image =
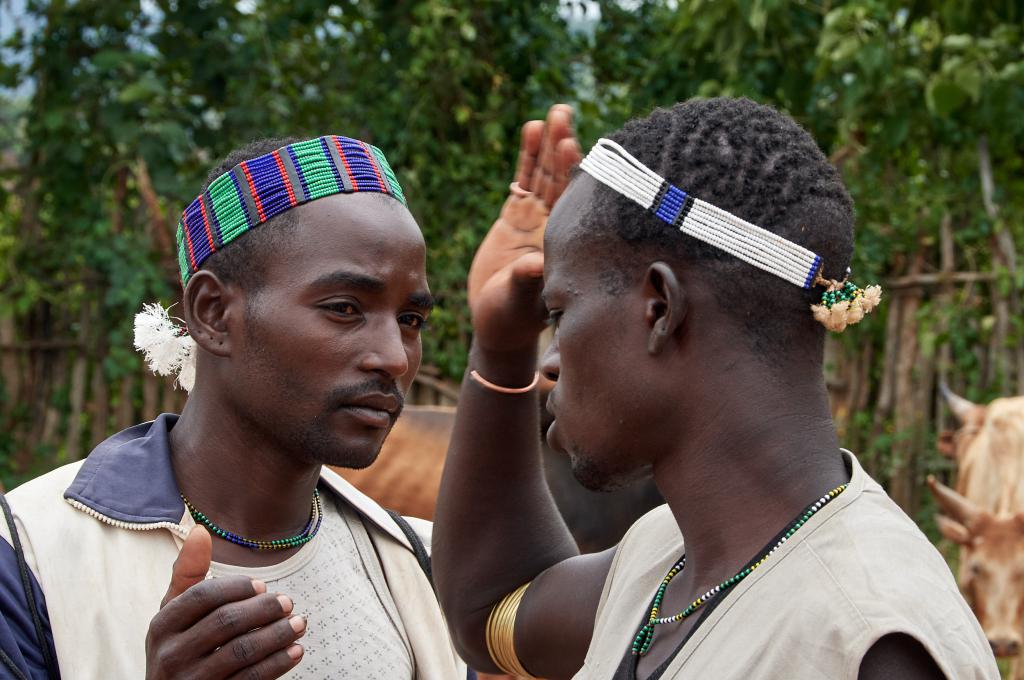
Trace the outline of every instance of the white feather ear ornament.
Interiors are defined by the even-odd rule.
[[[181,320],[170,317],[167,310],[158,303],[143,304],[143,310],[134,317],[134,344],[136,349],[142,352],[148,367],[153,373],[163,376],[177,375],[176,383],[187,391],[191,391],[195,380],[195,343]]]
[[[819,271],[813,283],[826,287],[821,304],[810,306],[815,319],[829,330],[835,332],[841,332],[849,326],[857,323],[878,306],[882,295],[881,286],[872,285],[862,289],[848,280],[848,276],[841,281],[822,278]]]

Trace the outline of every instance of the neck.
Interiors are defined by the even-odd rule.
[[[677,448],[655,462],[654,479],[670,507],[686,542],[687,570],[696,583],[713,583],[728,577],[752,558],[810,503],[849,479],[842,459],[820,371],[815,373],[812,380],[782,385],[777,376],[744,376],[742,394],[726,390],[714,390],[715,397],[705,402],[714,406],[695,415]],[[691,403],[702,403],[690,396]]]
[[[309,519],[313,495],[320,473],[320,465],[298,460],[273,446],[249,424],[241,421],[222,407],[223,402],[209,397],[197,385],[170,435],[172,463],[180,491],[201,512],[220,527],[250,539],[267,540],[289,537],[301,532]],[[214,560],[248,566],[276,563],[294,551],[255,551],[214,538]]]

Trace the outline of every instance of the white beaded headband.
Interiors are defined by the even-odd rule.
[[[602,183],[641,206],[669,225],[701,241],[714,246],[750,264],[804,289],[823,284],[827,287],[820,305],[811,305],[815,318],[832,331],[842,331],[846,326],[857,322],[876,307],[882,293],[878,285],[862,290],[849,281],[824,280],[820,275],[822,259],[812,251],[689,194],[672,184],[638,160],[616,142],[602,137],[581,162],[581,169]]]

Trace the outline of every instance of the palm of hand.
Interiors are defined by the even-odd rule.
[[[476,342],[493,351],[510,351],[535,346],[537,336],[543,326],[544,310],[539,295],[542,285],[544,228],[550,210],[567,185],[569,169],[580,161],[579,147],[572,130],[571,109],[563,104],[551,107],[546,122],[531,121],[524,126],[515,184],[499,215],[475,255],[468,279],[468,294],[473,320]]]

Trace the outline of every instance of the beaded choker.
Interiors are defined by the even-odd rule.
[[[241,163],[215,179],[183,212],[176,234],[178,260],[183,284],[187,283],[192,274],[215,252],[236,238],[279,214],[304,203],[339,193],[374,192],[390,195],[405,204],[404,194],[381,149],[358,140],[341,136],[330,135],[287,145],[275,151]]]
[[[223,539],[244,547],[256,550],[283,550],[300,546],[310,541],[317,533],[321,525],[323,515],[320,496],[318,490],[314,489],[310,518],[302,532],[295,536],[267,541],[248,539],[219,527],[215,524],[204,514],[197,510],[187,498],[181,493],[181,497],[186,507],[196,522],[203,525],[212,533]]]
[[[826,286],[826,292],[820,304],[811,306],[816,319],[830,330],[841,331],[848,325],[858,322],[878,304],[882,292],[877,285],[862,290],[845,281],[827,280],[821,277],[822,258],[813,252],[774,233],[747,222],[741,218],[683,191],[646,166],[617,143],[602,137],[581,162],[580,167],[594,178],[652,213],[662,221],[703,242],[714,246],[756,267],[805,289],[815,286]],[[859,292],[855,297],[847,285]]]
[[[721,593],[737,585],[759,567],[805,524],[815,514],[829,502],[840,495],[849,485],[843,484],[833,489],[806,508],[804,512],[791,523],[785,532],[775,545],[760,556],[757,560],[717,586],[709,590],[695,600],[680,613],[667,617],[659,617],[661,604],[667,587],[674,577],[683,571],[686,561],[685,554],[670,570],[660,585],[654,599],[648,621],[635,636],[631,649],[631,655],[642,656],[647,653],[652,643],[656,625],[681,621],[689,617]]]

